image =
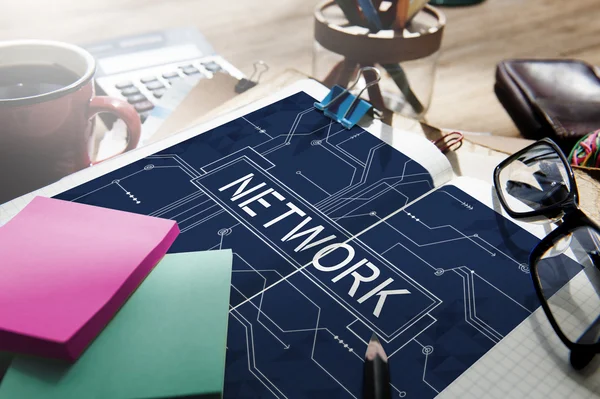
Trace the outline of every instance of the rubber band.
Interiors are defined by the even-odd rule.
[[[573,148],[570,153],[568,159],[571,164],[577,166],[593,167],[600,168],[600,130],[596,130],[580,139]]]

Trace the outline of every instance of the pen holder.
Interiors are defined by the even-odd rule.
[[[438,10],[428,5],[415,16],[402,32],[390,29],[372,33],[367,28],[350,24],[339,7],[332,0],[327,0],[318,5],[314,13],[315,21],[313,59],[313,76],[329,87],[336,84],[346,87],[362,66],[374,66],[378,68],[382,77],[379,86],[368,88],[368,99],[374,106],[385,114],[396,113],[420,120],[425,114],[430,105],[441,40],[446,21],[445,16]],[[364,87],[366,82],[363,80],[352,92],[358,92]]]

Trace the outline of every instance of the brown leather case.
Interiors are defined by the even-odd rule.
[[[499,100],[513,120],[523,136],[535,140],[548,136],[558,143],[567,154],[582,136],[600,128],[600,80],[594,67],[584,62],[575,60],[506,60],[497,65],[496,75],[495,92]]]

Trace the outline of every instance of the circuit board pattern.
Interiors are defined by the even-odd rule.
[[[313,106],[314,99],[301,92],[59,195],[63,199],[176,220],[182,232],[169,251],[178,252],[232,248],[234,255],[224,397],[247,398],[261,397],[300,398],[360,397],[363,359],[368,339],[374,331],[379,335],[390,358],[393,392],[397,397],[430,398],[441,392],[538,307],[527,265],[527,256],[537,239],[455,187],[445,186],[397,213],[400,208],[432,189],[432,178],[423,167],[359,127],[348,130],[324,117]]]

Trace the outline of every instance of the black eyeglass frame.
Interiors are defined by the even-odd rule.
[[[532,250],[529,257],[529,265],[535,290],[542,307],[552,327],[562,342],[572,351],[571,362],[574,366],[573,353],[600,353],[600,342],[589,344],[573,342],[564,334],[554,316],[544,295],[538,271],[538,264],[543,255],[560,239],[568,235],[579,228],[586,227],[594,229],[600,236],[600,226],[581,211],[578,204],[579,195],[573,171],[568,161],[558,146],[550,139],[544,138],[514,154],[499,164],[494,171],[494,183],[497,194],[502,206],[510,216],[516,219],[529,219],[538,220],[543,218],[550,219],[561,218],[562,223],[539,242]],[[546,207],[526,212],[516,212],[510,208],[503,194],[500,183],[500,172],[508,165],[530,150],[543,144],[548,145],[557,153],[567,171],[570,191],[566,198],[559,203]],[[595,266],[600,270],[600,265]],[[585,359],[586,363],[591,359]],[[581,364],[576,368],[580,368]]]
[[[563,343],[572,351],[580,350],[589,351],[600,353],[600,341],[593,344],[578,343],[569,340],[560,328],[556,320],[544,295],[538,271],[538,264],[543,255],[559,240],[581,227],[586,227],[594,229],[600,234],[600,227],[579,209],[576,209],[571,212],[567,213],[563,219],[563,223],[551,232],[534,248],[530,254],[529,259],[530,270],[534,284],[534,286],[542,307],[553,328]],[[600,265],[595,266],[600,270]]]
[[[495,168],[493,177],[495,188],[502,206],[511,217],[520,219],[524,218],[536,220],[537,219],[554,219],[558,218],[572,210],[578,209],[579,195],[573,171],[569,163],[559,147],[551,139],[545,138],[530,145],[509,157],[503,161]],[[500,172],[509,164],[513,162],[525,153],[529,152],[532,148],[539,147],[542,143],[551,147],[557,153],[565,167],[568,177],[570,190],[568,196],[561,202],[550,206],[526,212],[517,212],[511,209],[507,202],[501,189],[500,178]]]

